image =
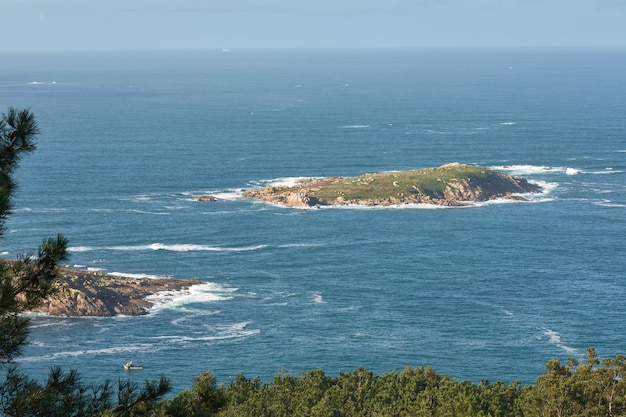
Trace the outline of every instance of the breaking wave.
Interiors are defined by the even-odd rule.
[[[183,244],[173,244],[154,243],[146,245],[124,245],[99,247],[83,246],[77,246],[68,248],[69,251],[74,252],[84,252],[104,250],[119,251],[157,251],[159,250],[177,252],[192,252],[203,251],[226,252],[236,252],[253,251],[263,249],[269,246],[263,244],[246,246],[232,247],[215,246],[211,245]]]
[[[569,354],[577,354],[577,349],[566,345],[562,342],[560,334],[557,332],[547,328],[540,328],[541,332],[548,337],[548,342],[563,350]]]
[[[153,304],[150,310],[154,312],[166,309],[178,308],[185,305],[229,300],[233,299],[233,294],[239,288],[227,287],[212,283],[205,283],[192,286],[188,290],[176,291],[167,290],[148,295],[145,299]]]

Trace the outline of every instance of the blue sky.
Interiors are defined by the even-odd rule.
[[[3,40],[0,51],[64,50],[175,49],[239,48],[318,48],[513,46],[626,46],[626,0],[306,0],[0,0],[0,36]]]

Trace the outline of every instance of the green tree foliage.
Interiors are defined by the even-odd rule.
[[[192,380],[193,385],[191,390],[187,390],[183,391],[170,400],[165,400],[161,407],[161,412],[163,416],[179,417],[204,417],[217,415],[217,413],[226,403],[226,391],[224,385],[216,389],[215,379],[210,372],[203,372],[200,377],[194,377]]]
[[[57,264],[67,259],[67,240],[61,234],[54,238],[45,239],[36,256],[30,255],[23,256],[15,262],[0,261],[0,362],[10,362],[14,357],[19,355],[28,335],[28,318],[18,314],[35,306],[52,291],[54,281],[57,277]],[[13,175],[22,157],[36,149],[35,137],[40,131],[33,114],[28,110],[19,111],[14,108],[10,108],[0,121],[0,235],[5,221],[11,212],[13,195],[16,187]]]

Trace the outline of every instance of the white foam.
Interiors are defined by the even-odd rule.
[[[509,172],[515,175],[530,175],[548,173],[566,173],[567,168],[565,167],[540,166],[519,164],[517,165],[504,165],[491,167],[491,169]]]
[[[175,244],[153,243],[152,244],[142,245],[126,245],[97,247],[85,246],[69,247],[68,250],[72,252],[83,252],[103,250],[122,251],[155,251],[160,250],[176,252],[212,251],[221,252],[234,252],[253,251],[266,248],[268,246],[263,244],[237,247],[227,247],[207,245],[187,244]]]
[[[225,190],[206,193],[213,196],[221,200],[230,201],[234,201],[243,199],[243,194],[242,190],[236,189],[229,189]]]
[[[345,129],[363,129],[370,128],[370,125],[366,125],[368,124],[364,125],[348,125],[340,126],[340,128]]]
[[[573,354],[577,353],[577,349],[568,346],[562,343],[560,334],[557,332],[547,328],[540,328],[540,329],[544,335],[548,336],[549,340],[548,339],[549,343],[554,345],[563,350],[569,354]]]
[[[218,340],[237,339],[249,337],[260,333],[260,329],[249,329],[247,328],[250,322],[243,322],[230,325],[219,325],[209,329],[215,332],[215,334],[200,336],[178,335],[163,335],[154,337],[154,339],[170,341],[176,344],[194,342],[206,342]]]
[[[171,323],[172,325],[179,326],[184,325],[188,321],[192,321],[199,317],[203,317],[215,315],[222,313],[220,310],[197,310],[192,314],[187,315],[172,320]]]
[[[275,187],[282,186],[293,187],[304,181],[320,178],[322,177],[282,177],[274,179],[261,181],[260,182],[262,186],[270,186]]]
[[[217,246],[195,245],[188,245],[184,244],[180,245],[170,245],[155,244],[151,245],[151,250],[168,250],[177,252],[200,251],[207,251],[230,252],[238,252],[253,251],[266,248],[268,246],[263,244],[247,246],[237,247],[223,247]]]
[[[55,81],[47,82],[34,81],[27,84],[30,85],[56,85],[59,84]]]
[[[172,277],[153,275],[149,274],[135,273],[113,272],[110,272],[106,275],[128,278],[135,279],[169,279]]]
[[[68,247],[67,250],[71,252],[85,252],[94,250],[94,248],[89,246],[78,246],[74,247]]]
[[[588,174],[595,175],[604,175],[617,174],[624,173],[624,171],[618,170],[614,170],[611,168],[605,168],[605,170],[601,171],[594,171],[588,172]]]
[[[573,168],[571,168],[567,167],[565,173],[567,175],[577,175],[579,172],[580,174],[580,170]]]
[[[313,302],[317,304],[322,304],[326,303],[323,299],[322,294],[320,293],[314,293],[313,296]]]
[[[611,200],[606,200],[606,199],[599,202],[594,202],[593,204],[598,206],[607,207],[615,207],[619,208],[626,207],[626,204],[614,203],[611,202]]]
[[[503,123],[498,123],[503,126],[508,126],[515,125],[518,123],[516,122],[501,122]]]
[[[236,292],[239,288],[226,287],[213,283],[203,283],[205,284],[192,285],[189,289],[180,291],[162,291],[149,295],[144,299],[154,304],[150,310],[157,311],[165,309],[178,308],[184,305],[202,303],[210,303],[220,301],[229,300],[233,298],[232,293]]]
[[[136,352],[144,352],[150,350],[154,350],[152,344],[139,344],[135,345],[128,345],[105,348],[97,349],[81,349],[70,351],[63,351],[48,355],[28,357],[24,357],[20,358],[20,362],[48,362],[56,359],[70,357],[76,357],[88,355],[95,355],[114,354]]]
[[[125,212],[141,214],[158,215],[171,215],[171,213],[167,212],[155,212],[143,210],[135,209],[129,209],[124,211],[127,211]]]
[[[293,243],[291,244],[286,244],[280,245],[277,247],[282,248],[302,248],[315,247],[319,247],[323,246],[323,244],[315,243]]]

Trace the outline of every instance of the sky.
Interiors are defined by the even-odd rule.
[[[0,51],[125,50],[218,49],[249,48],[386,48],[425,47],[518,47],[541,46],[626,46],[626,0],[208,0],[0,0]]]

